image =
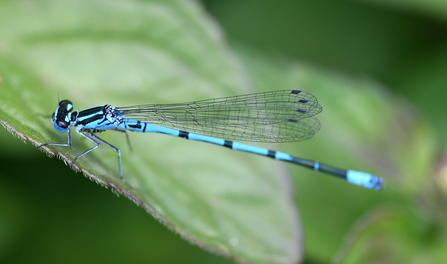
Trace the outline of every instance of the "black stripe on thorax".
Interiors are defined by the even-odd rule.
[[[78,121],[76,125],[82,124],[80,125],[85,125],[89,123],[97,120],[104,119],[105,116],[104,111],[105,106],[101,106],[99,107],[94,107],[83,110],[78,112],[76,118]],[[87,118],[85,118],[89,116],[91,117]]]
[[[99,107],[94,107],[90,108],[80,111],[79,110],[78,118],[81,118],[92,115],[99,114],[103,115],[105,113],[104,108],[105,110],[105,106],[97,106]]]
[[[99,114],[95,115],[89,118],[85,119],[81,119],[81,121],[78,117],[78,123],[77,121],[76,125],[82,124],[80,125],[86,125],[92,122],[97,120],[104,119],[104,115],[102,114]]]

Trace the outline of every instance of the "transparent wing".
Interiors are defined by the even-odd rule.
[[[176,104],[153,104],[124,107],[119,107],[123,116],[152,124],[194,133],[226,139],[256,142],[296,142],[309,139],[320,129],[320,123],[315,115],[321,112],[322,108],[315,97],[309,93],[298,90],[283,90],[243,95],[212,99]]]

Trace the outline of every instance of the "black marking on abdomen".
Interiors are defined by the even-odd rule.
[[[179,135],[177,136],[187,139],[189,139],[189,132],[181,131],[179,131]]]
[[[276,151],[269,150],[267,156],[272,158],[276,159]]]
[[[128,127],[132,128],[141,129],[142,125],[141,127],[141,122],[139,121],[138,120],[136,124],[128,124]]]
[[[225,140],[223,146],[231,149],[233,148],[233,143],[234,142],[230,141]]]

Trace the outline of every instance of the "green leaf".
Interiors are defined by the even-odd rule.
[[[426,263],[445,263],[445,251],[447,247],[442,225],[428,221],[422,218],[412,210],[408,210],[395,206],[388,206],[378,210],[373,214],[363,219],[356,224],[351,236],[347,237],[345,244],[336,259],[336,263],[413,263],[417,262]]]
[[[1,79],[0,121],[9,131],[36,146],[49,142],[66,143],[68,135],[56,133],[48,117],[55,109],[59,99],[70,99],[78,110],[98,105],[110,104],[120,106],[148,103],[171,103],[253,92],[246,74],[224,42],[219,30],[194,1],[78,1],[66,2],[54,1],[21,3],[13,1],[5,1],[0,4],[1,57],[0,64]],[[300,256],[300,233],[297,216],[291,198],[284,181],[284,173],[279,172],[275,162],[209,145],[161,135],[130,134],[134,152],[128,150],[123,133],[106,132],[99,136],[121,148],[123,159],[123,173],[131,188],[121,181],[118,174],[117,152],[103,146],[76,161],[73,167],[97,182],[133,200],[170,228],[188,240],[208,250],[232,259],[257,263],[296,262]],[[41,147],[50,155],[58,155],[69,165],[75,157],[93,145],[73,132],[73,147]]]

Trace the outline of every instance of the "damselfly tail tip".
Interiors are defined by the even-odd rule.
[[[373,175],[363,172],[348,170],[346,176],[346,180],[351,183],[354,184],[367,188],[371,189],[380,190],[383,188],[383,179]]]

